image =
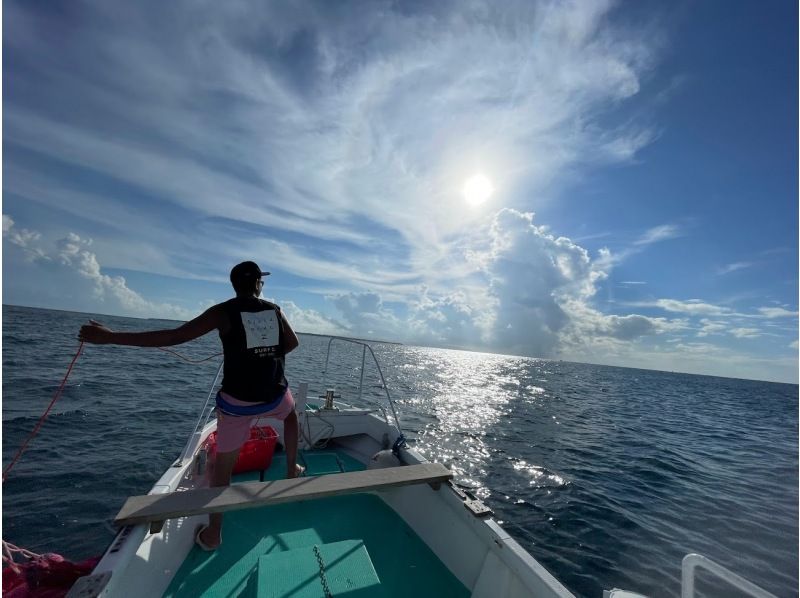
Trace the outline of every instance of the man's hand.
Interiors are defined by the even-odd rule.
[[[114,333],[110,329],[91,319],[88,324],[81,327],[78,338],[81,342],[85,342],[93,344],[107,344],[111,342],[111,335]]]

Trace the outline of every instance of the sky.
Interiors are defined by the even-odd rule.
[[[142,317],[189,319],[232,294],[227,275],[234,264],[250,258],[271,273],[262,296],[280,303],[296,330],[514,355],[798,383],[798,9],[796,3],[741,0],[544,1],[178,2],[117,1],[24,2],[3,2],[3,260],[2,301],[9,304]]]

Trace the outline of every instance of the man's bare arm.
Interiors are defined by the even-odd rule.
[[[113,344],[146,347],[157,347],[177,345],[200,337],[215,329],[219,328],[221,324],[220,310],[215,305],[199,316],[175,329],[140,332],[115,332],[97,322],[90,320],[90,324],[82,326],[78,337],[80,341],[95,344]]]

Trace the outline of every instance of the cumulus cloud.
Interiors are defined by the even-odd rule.
[[[348,328],[374,338],[391,338],[407,337],[403,330],[404,326],[392,310],[385,307],[381,296],[374,292],[341,294],[331,298],[335,307],[339,310]]]
[[[652,317],[635,314],[621,316],[604,314],[583,301],[569,300],[571,318],[569,326],[564,329],[558,351],[567,354],[571,352],[583,353],[601,351],[605,348],[613,347],[615,351],[623,349],[634,341],[650,336],[683,331],[690,327],[685,319],[671,319],[660,317]]]
[[[345,326],[331,318],[322,314],[316,310],[310,309],[305,309],[299,306],[293,301],[288,300],[279,302],[281,308],[294,329],[298,331],[337,336],[347,335],[351,333]]]
[[[491,345],[493,338],[492,333],[497,306],[496,299],[488,297],[471,301],[466,293],[458,291],[440,296],[432,296],[428,288],[423,288],[419,298],[412,303],[408,324],[408,332],[416,342],[475,349]]]
[[[41,234],[37,232],[18,228],[10,216],[3,214],[3,238],[9,242],[23,249],[28,259],[46,259],[45,255],[35,244],[41,239]]]
[[[607,273],[597,261],[593,261],[586,250],[566,237],[556,237],[544,226],[536,225],[534,214],[504,208],[496,214],[489,225],[475,234],[481,241],[470,245],[464,256],[476,271],[474,280],[457,291],[442,292],[426,287],[419,288],[417,297],[407,303],[407,313],[403,316],[384,304],[380,295],[374,292],[341,294],[331,298],[348,330],[370,330],[373,335],[387,335],[418,343],[494,350],[498,352],[548,357],[588,347],[597,347],[606,342],[629,343],[645,337],[686,330],[686,320],[650,317],[637,314],[607,315],[592,306],[592,299]]]
[[[489,293],[497,303],[493,332],[496,345],[503,351],[537,355],[550,355],[559,343],[559,334],[570,321],[567,300],[573,299],[579,302],[595,294],[595,281],[605,276],[605,272],[594,270],[587,251],[563,237],[556,238],[544,228],[533,223],[533,214],[506,209],[497,213],[490,230],[491,240],[489,249],[480,259],[489,282]]]
[[[187,320],[198,314],[181,307],[167,303],[153,302],[146,299],[140,294],[128,287],[125,279],[121,276],[113,277],[102,273],[96,254],[90,250],[92,243],[91,239],[84,239],[74,233],[68,233],[66,237],[56,240],[54,250],[38,244],[41,239],[40,233],[24,230],[16,232],[12,218],[4,216],[3,223],[4,231],[4,239],[38,258],[50,268],[52,264],[57,264],[57,275],[68,287],[71,295],[85,295],[83,309],[89,311],[94,311],[141,317],[155,317],[180,320]],[[49,274],[44,278],[50,280],[54,277]]]

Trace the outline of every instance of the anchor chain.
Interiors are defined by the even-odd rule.
[[[314,545],[313,549],[319,566],[319,573],[321,582],[325,596],[325,598],[333,598],[333,596],[328,585],[325,573],[325,567],[323,559],[318,546]]]

